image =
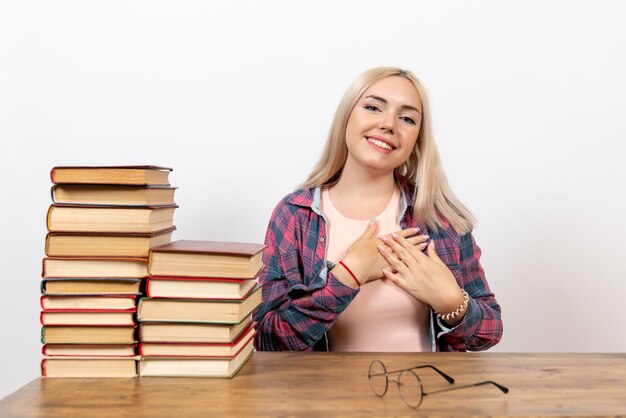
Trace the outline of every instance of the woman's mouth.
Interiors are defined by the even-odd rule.
[[[372,137],[365,137],[368,142],[376,147],[386,151],[392,151],[396,148],[394,147],[388,143],[376,138]]]

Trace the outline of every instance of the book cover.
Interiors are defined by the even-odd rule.
[[[118,184],[129,185],[169,185],[168,177],[173,168],[150,165],[131,165],[127,166],[57,166],[52,168],[50,173],[51,181],[56,184],[109,184],[114,185]]]
[[[262,251],[266,246],[263,244],[231,242],[194,240],[178,240],[167,244],[153,248],[153,252],[195,253],[198,254],[229,254],[247,256],[251,257]]]

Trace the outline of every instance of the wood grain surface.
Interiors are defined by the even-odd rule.
[[[249,416],[468,416],[626,416],[626,354],[420,353],[342,353],[256,352],[234,379],[165,378],[117,379],[37,379],[0,401],[0,417],[136,417]],[[386,396],[380,399],[371,392],[367,376],[369,363],[375,359],[381,359],[390,370],[422,364],[432,364],[454,377],[457,385],[491,379],[511,388],[507,395],[489,385],[427,396],[417,411],[402,403],[395,384],[391,384]],[[422,369],[418,373],[427,392],[449,385],[430,370]]]

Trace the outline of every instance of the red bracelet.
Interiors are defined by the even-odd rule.
[[[361,284],[352,271],[347,267],[343,261],[339,261],[339,264],[343,266],[346,271],[350,274],[355,281],[360,288],[361,286]]]

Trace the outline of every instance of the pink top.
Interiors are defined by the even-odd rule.
[[[431,351],[429,332],[429,307],[404,291],[388,280],[374,280],[363,285],[358,295],[338,318],[328,332],[330,351],[345,351],[386,352],[395,351],[410,352]],[[322,189],[322,210],[326,219],[328,235],[326,255],[328,260],[336,264],[342,259],[350,245],[365,231],[369,220],[358,220],[345,217],[333,206],[327,186]],[[379,226],[379,236],[400,230],[399,222],[402,208],[400,190],[396,188],[388,205],[376,218]]]

